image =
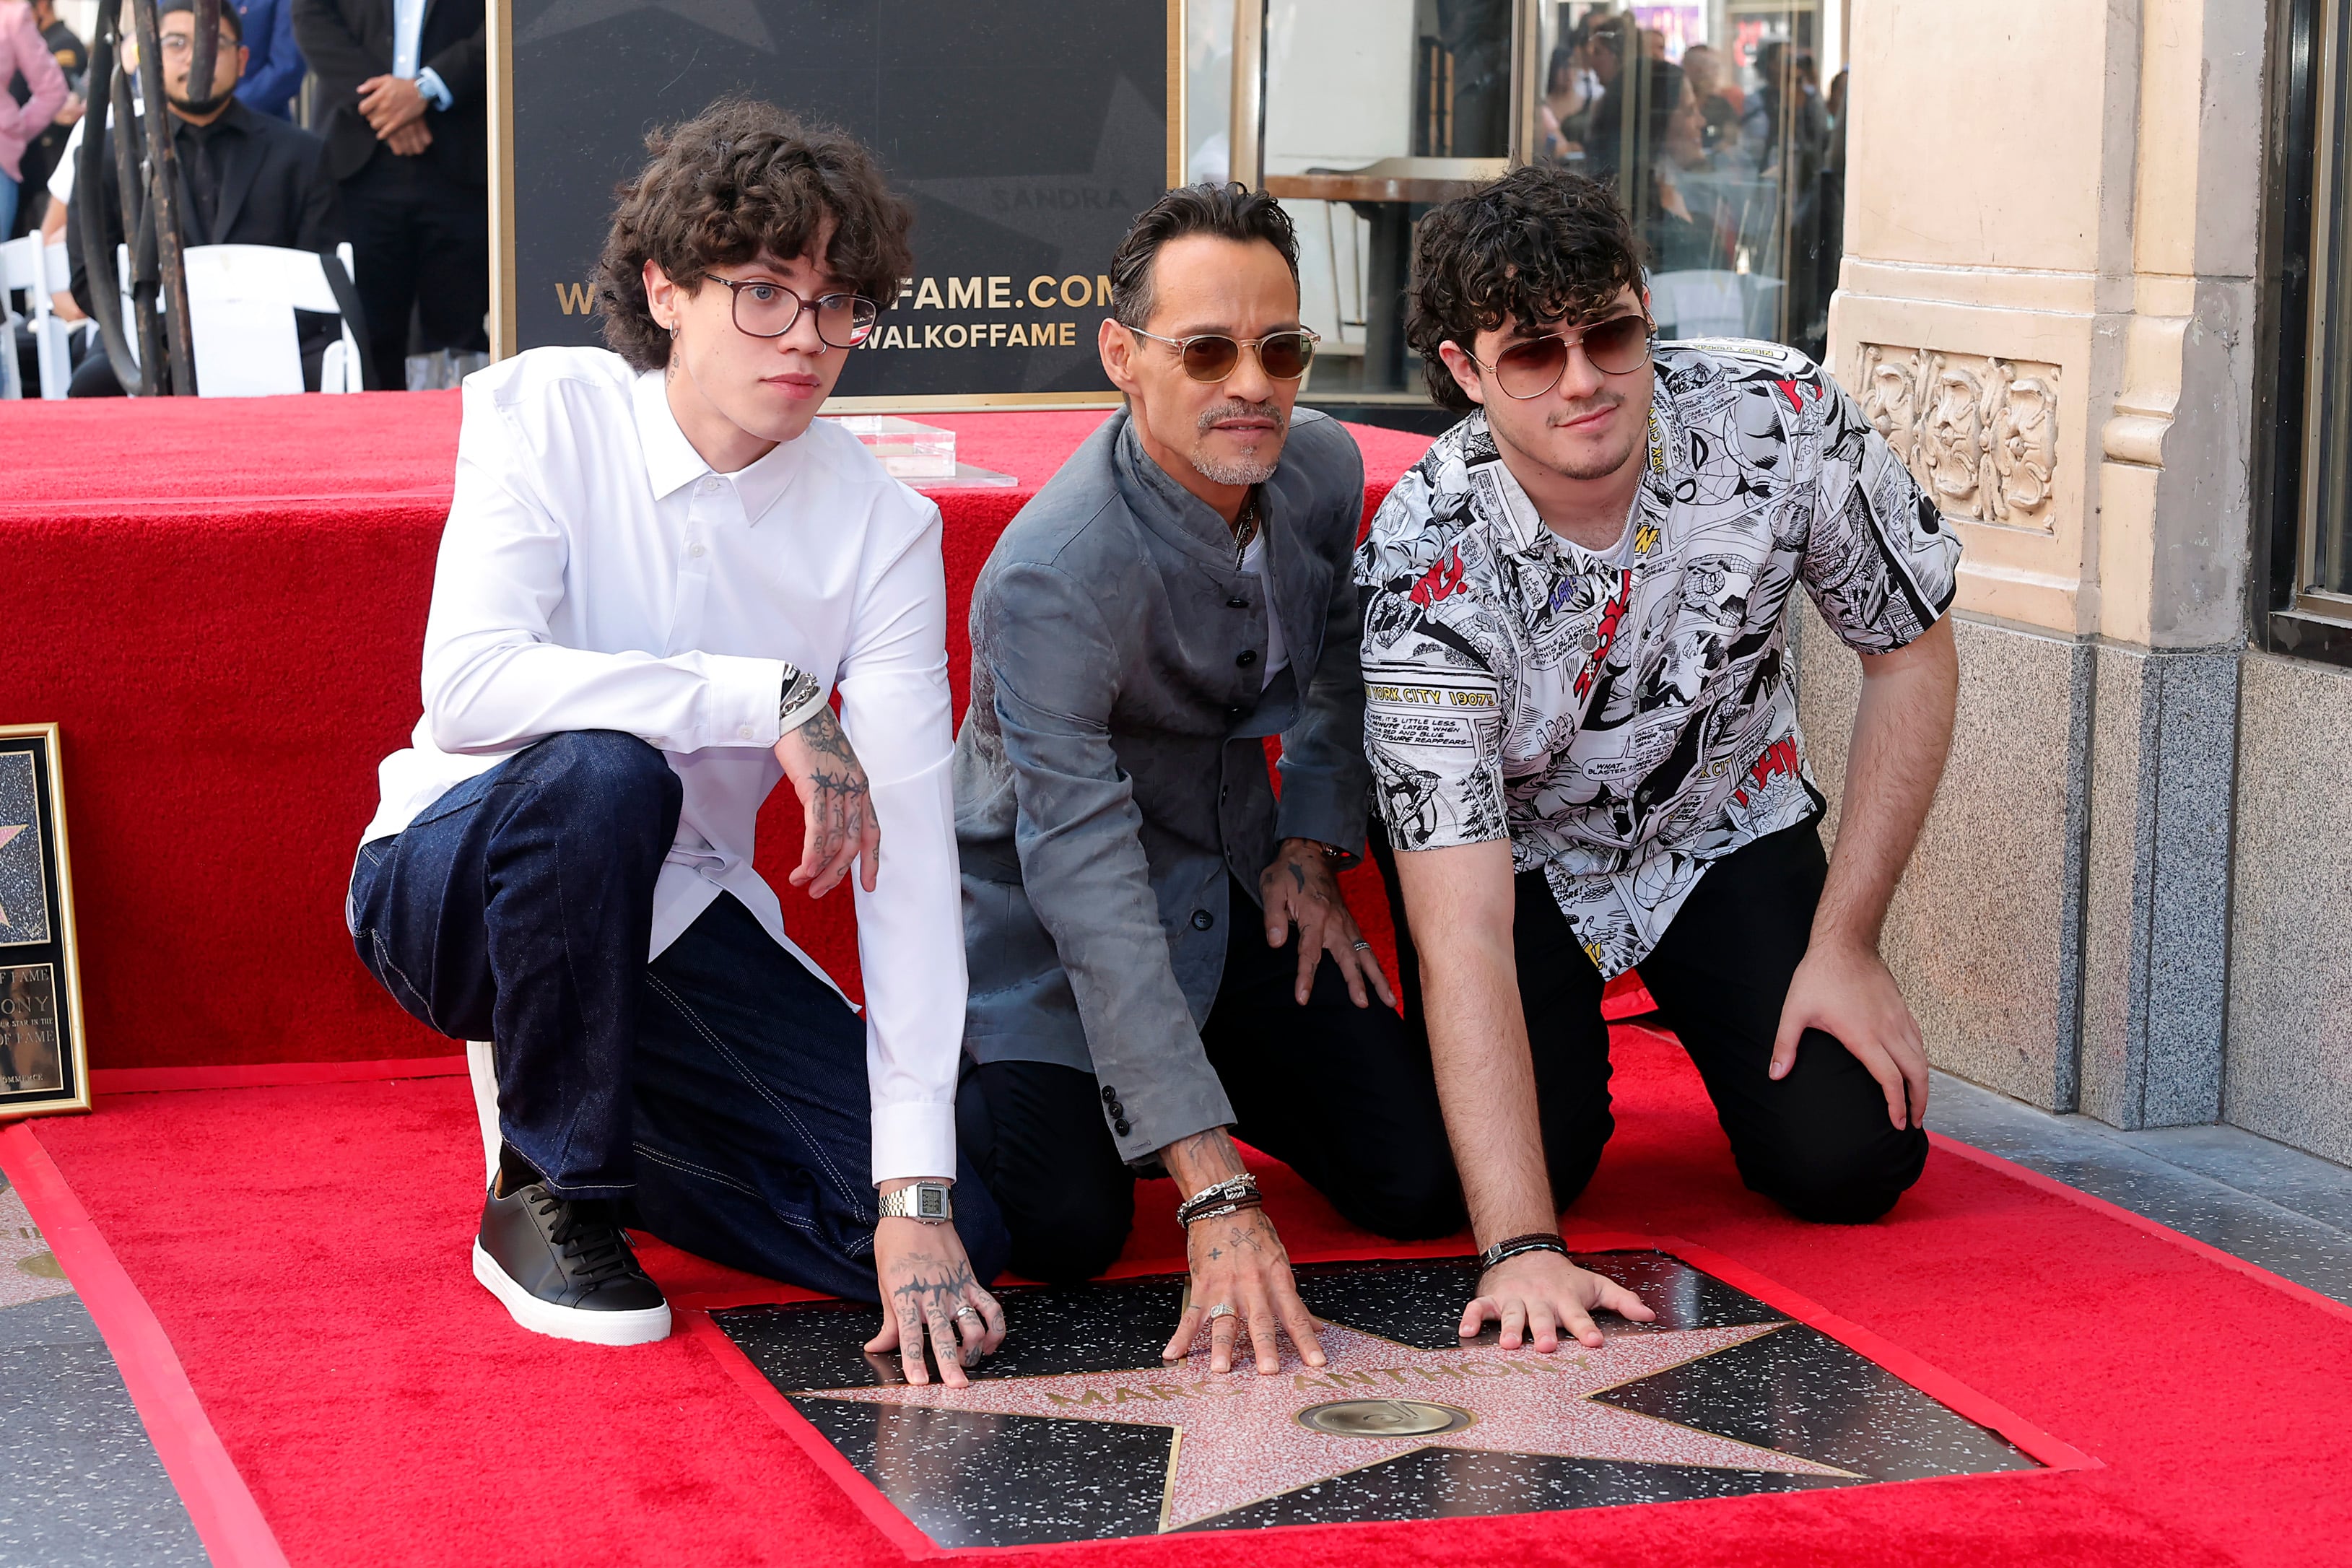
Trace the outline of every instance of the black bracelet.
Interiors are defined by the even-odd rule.
[[[1492,1269],[1509,1258],[1535,1251],[1551,1251],[1565,1258],[1569,1256],[1568,1248],[1558,1235],[1550,1233],[1531,1233],[1505,1239],[1485,1249],[1477,1258],[1482,1274]]]

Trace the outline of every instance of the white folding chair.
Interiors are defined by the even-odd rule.
[[[203,396],[247,396],[300,393],[304,389],[295,311],[341,315],[341,309],[319,255],[272,247],[230,244],[190,247],[184,254],[198,391]],[[361,391],[360,346],[352,322],[345,319],[339,340],[328,346],[322,365],[320,391],[335,393]],[[352,273],[352,249],[347,242],[336,251],[346,275]]]
[[[42,281],[37,236],[29,237],[30,254],[26,255],[27,239],[19,239],[0,244],[0,339],[5,339],[0,354],[0,399],[22,399],[23,389],[16,351],[16,328],[23,318],[14,306],[14,291],[23,289],[37,295],[37,285]]]
[[[50,295],[69,286],[69,273],[64,269],[62,243],[46,248],[37,233],[0,244],[0,314],[5,317],[6,353],[0,367],[0,398],[22,398],[26,394],[16,353],[15,329],[20,322],[30,324],[38,354],[39,397],[63,399],[70,377],[69,325],[56,317]],[[18,289],[26,292],[29,316],[13,310],[12,294]]]
[[[184,252],[198,394],[203,396],[248,396],[300,394],[304,389],[296,310],[342,315],[318,254],[266,246],[231,244],[191,247]],[[328,346],[322,361],[320,391],[331,394],[362,390],[359,342],[352,322],[345,317],[339,340]],[[118,246],[118,273],[122,286],[126,326],[131,321],[128,248]],[[335,252],[348,276],[354,276],[352,247],[346,241]]]

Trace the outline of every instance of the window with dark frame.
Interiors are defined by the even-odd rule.
[[[2352,0],[2273,0],[2267,184],[2261,297],[2263,371],[2254,435],[2253,642],[2267,651],[2352,665]]]

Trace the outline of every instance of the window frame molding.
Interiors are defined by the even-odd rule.
[[[2252,642],[2263,651],[2352,667],[2352,613],[2341,618],[2315,612],[2301,595],[2299,582],[2306,557],[2305,481],[2315,225],[2322,205],[2317,185],[2317,115],[2324,60],[2322,5],[2347,6],[2347,0],[2270,0],[2264,185],[2257,296],[2259,359],[2253,426],[2251,586],[2254,595]],[[2337,25],[2352,28],[2352,15],[2338,14]],[[2337,90],[2352,95],[2352,73]]]

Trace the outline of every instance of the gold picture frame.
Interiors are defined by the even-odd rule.
[[[514,0],[487,0],[485,24],[487,51],[490,282],[489,345],[493,362],[520,353],[514,121]],[[1095,391],[850,395],[827,399],[825,413],[908,413],[1047,408],[1081,409],[1118,407],[1118,394],[1108,387]],[[1181,184],[1183,176],[1184,0],[1165,0],[1166,187]]]
[[[0,1119],[89,1110],[90,1096],[58,724],[0,726]]]

